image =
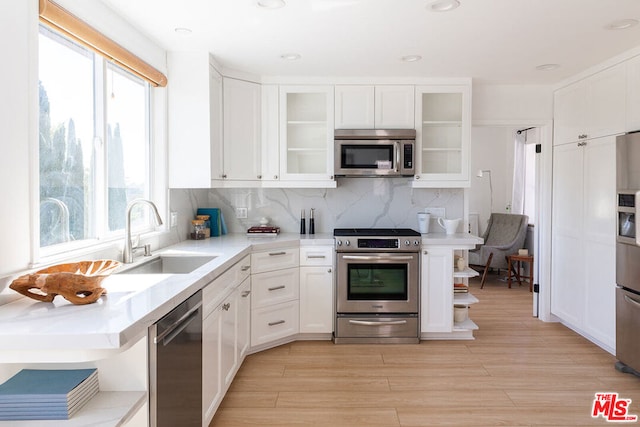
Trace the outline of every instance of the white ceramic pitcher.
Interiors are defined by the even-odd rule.
[[[461,220],[460,218],[456,219],[444,219],[442,217],[438,218],[438,224],[444,229],[446,234],[455,234],[457,230],[459,224]]]

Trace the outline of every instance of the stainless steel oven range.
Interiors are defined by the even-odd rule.
[[[336,322],[334,336],[334,343],[419,343],[420,233],[410,229],[348,229],[342,228],[334,230],[336,254]]]

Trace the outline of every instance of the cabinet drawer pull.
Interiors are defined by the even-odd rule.
[[[250,266],[242,266],[241,269],[242,272],[244,272],[250,269]]]
[[[268,326],[274,326],[282,324],[286,323],[285,322],[285,320],[280,320],[278,321],[270,322],[269,321]]]
[[[245,291],[244,292],[243,291],[241,295],[244,299],[245,298],[251,294],[251,291]]]
[[[273,291],[283,289],[287,288],[286,287],[285,285],[278,285],[280,286],[272,287],[268,288],[268,291]]]
[[[269,253],[269,256],[276,256],[285,255],[288,253],[284,251],[280,251],[282,252],[273,252]]]
[[[224,311],[228,311],[230,308],[230,303],[226,303],[222,305],[222,310]]]
[[[308,255],[307,258],[310,259],[324,259],[327,257],[324,255]]]

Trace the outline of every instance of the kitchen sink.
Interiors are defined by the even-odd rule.
[[[162,254],[153,257],[139,264],[134,265],[130,267],[126,267],[116,274],[188,274],[217,257],[216,255],[173,254]]]

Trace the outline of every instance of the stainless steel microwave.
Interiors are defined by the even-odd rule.
[[[338,177],[406,176],[413,176],[415,172],[415,145],[416,133],[415,129],[337,129],[334,134],[334,174]]]

